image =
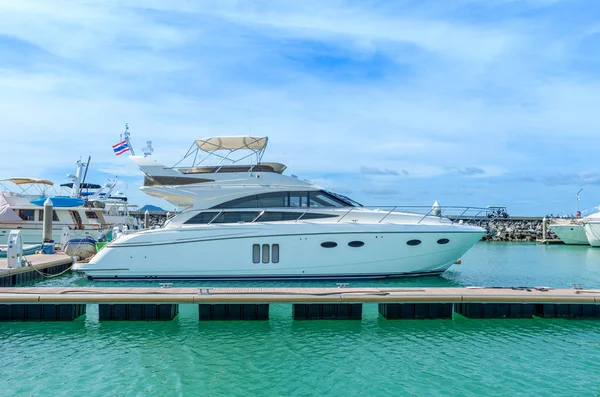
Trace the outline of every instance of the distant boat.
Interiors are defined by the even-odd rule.
[[[582,218],[569,218],[565,219],[559,218],[551,220],[550,228],[557,236],[563,242],[568,245],[589,245],[591,242],[589,238],[591,235],[586,232],[585,224],[591,221],[596,221],[600,220],[600,213],[595,213]]]

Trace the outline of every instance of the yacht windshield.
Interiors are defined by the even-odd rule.
[[[338,199],[343,201],[347,203],[347,206],[359,207],[363,207],[363,205],[355,201],[344,195],[338,194],[340,193],[335,193],[330,191],[326,191],[326,193],[330,194]]]

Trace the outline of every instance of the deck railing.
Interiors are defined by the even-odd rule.
[[[366,209],[375,211],[368,213],[372,222],[377,223],[382,223],[391,216],[396,215],[403,215],[417,217],[416,223],[419,224],[428,218],[433,219],[438,218],[452,224],[459,222],[468,222],[478,225],[485,220],[494,219],[489,217],[487,208],[454,206],[366,206],[362,207],[282,207],[240,208],[214,209],[209,209],[201,211],[215,214],[206,224],[219,223],[217,219],[225,213],[240,212],[255,212],[256,214],[252,219],[243,223],[253,223],[260,222],[263,215],[276,212],[300,213],[295,219],[284,219],[287,221],[299,222],[305,220],[307,214],[314,213],[323,213],[323,210],[331,210],[330,214],[339,216],[334,222],[340,223],[347,219],[353,222],[357,222],[361,219],[351,219],[353,214],[364,215],[361,210]],[[374,214],[380,214],[379,218],[372,219]]]

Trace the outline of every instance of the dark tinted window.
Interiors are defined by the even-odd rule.
[[[437,240],[437,243],[440,244],[445,244],[449,243],[450,240],[446,238],[444,238]]]
[[[337,243],[333,242],[329,241],[331,242],[325,242],[321,243],[321,246],[324,248],[333,248],[337,246]]]
[[[360,241],[352,241],[347,244],[351,247],[360,247],[364,246],[364,242]]]
[[[224,212],[213,221],[213,223],[227,223],[248,222],[252,222],[259,214],[259,212],[251,211],[253,212],[245,211],[238,212]]]
[[[259,263],[260,261],[260,245],[258,244],[254,244],[253,247],[253,263]]]
[[[18,214],[22,220],[31,221],[35,220],[35,210],[30,210],[20,209],[22,210],[18,210]]]
[[[53,220],[54,222],[58,222],[60,221],[57,214],[55,210],[53,210]]]
[[[279,244],[273,244],[272,247],[272,258],[271,258],[273,263],[279,263]]]
[[[337,217],[337,215],[326,214],[312,213],[305,213],[304,216],[302,212],[273,212],[269,211],[264,213],[261,217],[257,219],[257,222],[262,222],[285,221],[294,221],[298,219],[303,220],[317,219]]]
[[[184,223],[187,224],[206,224],[210,222],[213,218],[219,214],[219,212],[202,212],[194,216]]]
[[[411,240],[407,241],[407,245],[414,246],[421,244],[421,241],[416,239]]]
[[[266,208],[289,207],[304,208],[309,206],[318,208],[323,207],[339,207],[350,206],[347,202],[324,191],[312,191],[310,192],[282,192],[266,193],[244,197],[226,202],[213,207],[214,208]]]
[[[98,219],[98,216],[96,212],[90,211],[86,211],[85,213],[88,219]]]

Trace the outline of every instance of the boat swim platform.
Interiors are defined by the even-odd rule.
[[[0,321],[49,321],[72,320],[84,313],[86,304],[99,304],[99,316],[101,321],[118,320],[171,320],[178,314],[178,304],[197,304],[199,321],[222,320],[269,320],[269,304],[292,304],[292,315],[295,320],[360,320],[362,316],[362,304],[377,303],[379,312],[385,319],[451,319],[455,313],[471,318],[531,318],[535,316],[550,318],[600,318],[600,290],[535,288],[522,287],[508,288],[486,287],[448,288],[170,288],[57,288],[24,287],[20,288],[0,288]]]
[[[53,254],[35,254],[24,256],[25,262],[24,266],[16,268],[9,268],[7,258],[0,258],[0,287],[7,287],[16,286],[25,283],[41,279],[45,277],[57,275],[65,271],[71,267],[74,261],[73,257],[67,255],[62,253],[57,253]]]

